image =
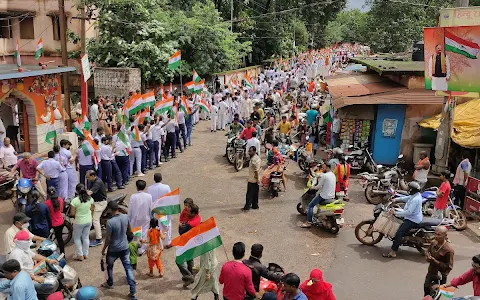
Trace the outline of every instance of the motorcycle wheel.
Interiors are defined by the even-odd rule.
[[[319,141],[321,145],[326,145],[327,143],[326,139],[326,135],[322,134],[323,135],[320,135]]]
[[[237,153],[235,157],[235,161],[234,165],[237,172],[241,170],[243,168],[244,162],[243,154],[239,153]]]
[[[355,236],[359,242],[360,242],[365,245],[372,246],[378,243],[383,239],[384,235],[383,233],[378,232],[374,230],[373,225],[375,221],[373,220],[366,220],[368,221],[363,221],[358,224],[355,229]],[[379,234],[377,235],[379,236],[375,237],[375,233]],[[366,229],[362,228],[366,227]],[[362,235],[363,232],[363,237]]]
[[[424,216],[431,216],[432,214],[433,213],[435,200],[428,200],[430,201],[425,201],[422,206],[422,212]]]
[[[298,165],[301,170],[305,172],[306,172],[305,168],[304,159],[302,158],[298,158]]]
[[[62,231],[62,236],[64,243],[64,245],[68,244],[71,240],[73,235],[73,225],[69,222],[65,220],[63,226],[64,224]],[[58,241],[57,240],[57,238],[54,232],[52,232],[48,238],[54,242]]]
[[[296,207],[297,208],[297,212],[301,215],[303,216],[307,216],[307,213],[306,208],[305,210],[302,204],[303,203],[298,203]]]
[[[340,227],[336,224],[335,224],[329,228],[328,229],[329,232],[333,234],[338,234],[338,233],[340,229]]]
[[[232,164],[234,163],[235,156],[235,153],[233,148],[232,146],[230,150],[227,148],[229,148],[227,144],[226,149],[226,155],[227,159],[231,165]]]
[[[381,195],[376,196],[373,194],[373,190],[376,186],[375,187],[375,183],[372,182],[368,184],[365,189],[365,196],[368,202],[375,205],[382,203],[383,199],[383,196]]]
[[[458,231],[462,231],[466,229],[467,227],[467,220],[465,214],[464,215],[463,211],[457,210],[456,212],[452,210],[452,211],[449,212],[450,216],[449,215],[450,219],[454,220],[454,222],[453,227]]]
[[[277,189],[273,188],[271,190],[271,194],[273,198],[278,197],[279,194]]]

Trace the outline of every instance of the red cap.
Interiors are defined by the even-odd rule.
[[[15,236],[14,235],[14,240],[18,240],[22,241],[25,240],[29,240],[30,238],[30,237],[29,233],[25,230],[20,230],[22,231],[17,232]]]

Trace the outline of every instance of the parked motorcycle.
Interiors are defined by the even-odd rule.
[[[400,154],[396,165],[389,169],[385,168],[381,165],[377,165],[377,169],[380,172],[376,174],[368,173],[360,173],[361,181],[362,185],[365,189],[365,196],[368,202],[372,204],[378,204],[388,200],[391,196],[390,189],[399,190],[407,190],[407,184],[405,180],[406,170],[400,167],[403,162],[403,154]]]
[[[368,142],[362,148],[351,146],[348,148],[354,150],[345,155],[346,162],[350,164],[352,170],[361,170],[365,168],[369,170],[369,171],[373,173],[377,173],[377,165],[373,159],[368,147]]]
[[[411,230],[403,237],[401,245],[411,247],[417,249],[420,253],[424,254],[425,250],[430,244],[434,237],[435,227],[441,225],[452,226],[452,221],[429,218],[424,218],[422,222],[418,226],[418,227]],[[396,204],[392,200],[386,204],[380,204],[376,205],[373,211],[375,215],[373,219],[363,221],[358,224],[355,229],[355,235],[358,241],[365,245],[372,246],[380,242],[385,237],[393,242],[394,236],[389,236],[377,231],[374,227],[374,224],[383,212],[387,212],[394,208]]]
[[[318,205],[314,208],[313,213],[312,225],[319,227],[323,227],[331,233],[336,234],[338,233],[340,229],[344,224],[344,218],[342,217],[344,210],[344,206],[343,199],[334,199],[330,200],[327,200]],[[309,203],[312,201],[316,194],[316,190],[309,190],[303,194],[300,201],[297,205],[297,212],[304,216],[307,216],[308,208]]]
[[[234,134],[230,132],[226,134],[227,138],[226,152],[226,156],[229,162],[229,163],[233,164],[235,160],[235,140],[237,139],[237,135]]]

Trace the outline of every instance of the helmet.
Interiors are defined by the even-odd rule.
[[[39,254],[45,257],[49,257],[51,255],[57,250],[57,246],[53,241],[49,240],[43,240],[41,244],[38,250],[37,249],[38,254]]]
[[[408,184],[408,191],[409,195],[413,195],[419,192],[420,192],[421,188],[419,184],[417,182],[413,181]]]
[[[25,194],[29,193],[33,186],[32,181],[29,179],[23,178],[18,181],[18,183],[17,188],[19,189],[21,193]]]
[[[84,286],[78,290],[75,299],[78,300],[88,300],[99,299],[102,295],[102,294],[96,287],[90,286]]]

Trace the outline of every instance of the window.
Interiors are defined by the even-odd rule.
[[[12,28],[11,23],[9,19],[5,19],[7,20],[1,20],[0,23],[0,30],[1,28],[0,34],[0,38],[11,38],[12,36]]]
[[[23,39],[33,39],[35,38],[34,31],[34,18],[32,17],[22,17],[20,18],[19,18],[18,22],[20,22],[20,38]]]
[[[52,20],[53,36],[53,38],[54,40],[59,41],[60,39],[60,23],[59,16],[53,15],[51,16]]]

